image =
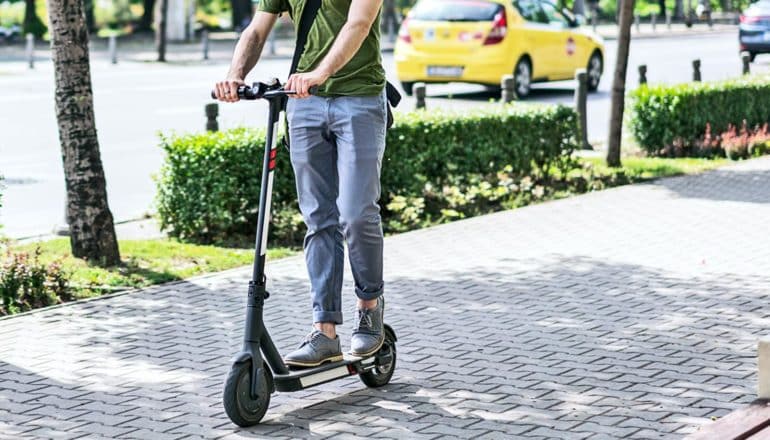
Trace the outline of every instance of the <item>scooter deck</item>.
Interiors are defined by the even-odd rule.
[[[296,391],[338,379],[347,376],[356,375],[371,365],[375,363],[375,357],[371,356],[364,358],[347,354],[345,354],[342,361],[323,364],[317,367],[290,370],[290,374],[280,375],[274,375],[273,380],[277,391]]]

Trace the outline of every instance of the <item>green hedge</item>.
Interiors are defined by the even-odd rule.
[[[573,164],[571,154],[577,147],[577,116],[572,109],[562,106],[537,106],[511,105],[477,111],[473,115],[433,111],[397,114],[397,123],[388,133],[382,176],[382,200],[384,223],[388,224],[388,204],[395,196],[421,196],[426,184],[441,187],[457,176],[492,173],[507,167],[515,175],[546,175],[553,170],[568,170]],[[260,173],[264,139],[263,130],[241,128],[224,132],[161,136],[161,145],[166,153],[165,162],[157,179],[158,189],[156,204],[161,227],[172,236],[190,241],[206,243],[222,243],[251,236],[256,222]],[[279,154],[274,185],[271,239],[288,244],[300,243],[305,230],[297,208],[293,173],[286,151]]]
[[[770,121],[770,77],[748,77],[716,82],[697,82],[675,85],[642,86],[631,92],[632,108],[629,120],[631,131],[642,148],[651,155],[699,155],[710,151],[700,151],[708,123],[711,128],[711,133],[717,135],[727,131],[730,124],[740,127],[744,120],[750,128]]]

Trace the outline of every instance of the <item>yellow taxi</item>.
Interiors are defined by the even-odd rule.
[[[397,75],[405,92],[411,95],[414,82],[430,83],[465,82],[494,86],[499,85],[503,75],[513,74],[517,96],[522,97],[529,95],[532,82],[564,80],[573,78],[577,68],[587,68],[589,90],[597,90],[603,72],[604,58],[604,46],[601,37],[580,26],[579,20],[567,10],[561,10],[549,0],[420,0],[410,11],[401,26],[394,52]]]

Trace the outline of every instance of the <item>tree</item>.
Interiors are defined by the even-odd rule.
[[[139,30],[150,31],[152,26],[154,13],[155,4],[155,0],[143,0],[143,5],[144,7],[142,16],[139,23]]]
[[[684,0],[675,0],[674,14],[674,18],[676,19],[680,19],[684,18]]]
[[[88,33],[85,18],[83,0],[49,0],[48,6],[51,31],[51,43],[55,80],[55,103],[65,176],[67,203],[66,215],[70,228],[70,241],[73,255],[103,265],[115,265],[121,262],[113,219],[107,200],[106,183],[101,160],[95,124],[89,60]]]
[[[160,0],[158,5],[157,20],[156,19],[157,25],[155,35],[156,47],[158,54],[158,62],[166,62],[167,30],[168,4],[168,0]]]
[[[30,33],[39,38],[43,36],[47,30],[45,25],[36,14],[36,4],[35,0],[25,0],[25,9],[23,23],[23,33],[26,34]]]
[[[231,0],[232,20],[233,28],[237,31],[241,31],[247,27],[252,17],[253,13],[251,0]]]
[[[659,15],[663,17],[665,17],[666,11],[666,1],[664,0],[658,0],[659,8]]]
[[[576,15],[581,15],[585,16],[586,14],[585,0],[575,0],[572,7],[572,12]]]
[[[622,0],[620,6],[620,19],[619,23],[616,64],[611,95],[611,110],[607,157],[607,166],[616,167],[621,166],[620,154],[622,135],[622,127],[625,98],[625,85],[631,35],[631,28],[634,5],[634,0]]]

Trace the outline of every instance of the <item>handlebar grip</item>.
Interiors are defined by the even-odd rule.
[[[312,95],[316,95],[319,89],[319,86],[313,86],[309,88],[308,92]]]

